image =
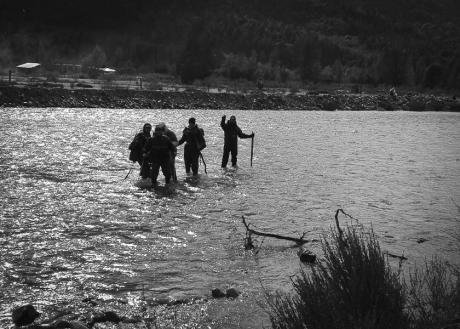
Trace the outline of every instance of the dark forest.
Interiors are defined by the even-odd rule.
[[[80,64],[84,67],[113,66],[121,74],[160,73],[176,76],[186,83],[210,77],[220,77],[232,80],[275,81],[284,84],[294,80],[304,83],[347,83],[416,86],[429,88],[460,89],[460,3],[455,0],[389,0],[385,1],[371,0],[226,0],[222,1],[200,0],[149,1],[145,0],[93,0],[69,1],[63,0],[29,1],[23,0],[9,1],[1,0],[0,5],[0,70],[5,71],[23,62],[39,62],[50,67],[56,63]]]

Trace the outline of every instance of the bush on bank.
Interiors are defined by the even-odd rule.
[[[379,328],[394,329],[415,328],[454,328],[460,317],[460,274],[456,269],[437,259],[427,261],[424,268],[412,271],[407,281],[403,279],[400,271],[392,270],[385,255],[382,251],[373,231],[349,226],[342,232],[333,230],[331,239],[323,238],[322,245],[325,260],[312,268],[310,272],[303,270],[293,281],[294,293],[290,295],[277,295],[270,303],[270,317],[273,328],[278,329],[299,328],[318,329],[351,328],[358,329]]]

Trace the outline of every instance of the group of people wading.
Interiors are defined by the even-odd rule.
[[[145,123],[141,132],[136,135],[129,146],[130,153],[129,159],[134,162],[138,162],[140,166],[140,175],[143,179],[150,177],[152,181],[152,185],[156,186],[160,168],[165,178],[165,183],[168,184],[172,181],[177,181],[175,165],[175,158],[177,154],[177,147],[185,142],[184,151],[184,160],[185,170],[187,174],[198,175],[199,163],[200,156],[202,157],[201,151],[206,147],[206,142],[204,136],[204,130],[196,125],[196,119],[192,117],[188,121],[188,126],[183,130],[182,137],[178,140],[175,133],[168,128],[164,122],[157,124],[151,136],[152,126],[150,123]],[[237,124],[235,116],[231,116],[227,122],[224,114],[220,124],[224,132],[224,146],[221,167],[226,168],[231,153],[231,162],[233,167],[237,167],[237,138],[253,138],[255,134],[244,134]]]

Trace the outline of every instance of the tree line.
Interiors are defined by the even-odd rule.
[[[60,1],[50,0],[40,3],[23,0],[0,4],[0,26],[3,31],[0,35],[0,65],[2,69],[25,61],[78,63],[86,67],[97,65],[115,67],[120,72],[129,74],[155,72],[176,75],[185,83],[213,76],[236,80],[272,80],[280,82],[299,81],[306,83],[326,82],[401,85],[453,89],[460,89],[460,23],[454,13],[460,6],[453,0],[396,1],[288,0],[282,2],[269,0],[230,0],[215,2],[209,0],[139,1],[108,1]]]

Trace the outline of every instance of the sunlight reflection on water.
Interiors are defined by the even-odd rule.
[[[242,214],[259,230],[297,236],[304,232],[314,239],[331,226],[335,210],[341,207],[365,224],[372,224],[384,249],[396,254],[405,254],[411,264],[433,254],[438,254],[459,265],[460,229],[458,221],[460,198],[460,116],[454,113],[306,112],[248,112],[234,111],[244,132],[256,132],[254,166],[249,166],[250,140],[239,140],[239,170],[222,172],[220,166],[223,134],[219,126],[221,112],[201,110],[179,111],[167,110],[51,109],[2,109],[0,130],[1,206],[0,244],[1,248],[0,283],[2,305],[38,301],[43,304],[77,301],[94,294],[108,299],[125,297],[140,289],[152,298],[171,296],[204,296],[216,287],[236,286],[247,295],[260,293],[262,284],[268,290],[285,289],[290,285],[289,276],[298,272],[300,266],[295,249],[285,242],[266,239],[257,256],[243,250],[244,228],[241,223]],[[161,187],[155,190],[137,188],[137,168],[124,180],[130,168],[127,146],[144,122],[165,122],[179,135],[191,115],[205,130],[208,147],[204,150],[208,172],[196,180],[185,176],[181,146],[176,163],[180,183],[171,191]],[[416,242],[420,236],[429,240],[421,245]],[[310,247],[319,253],[319,246],[315,244]]]

